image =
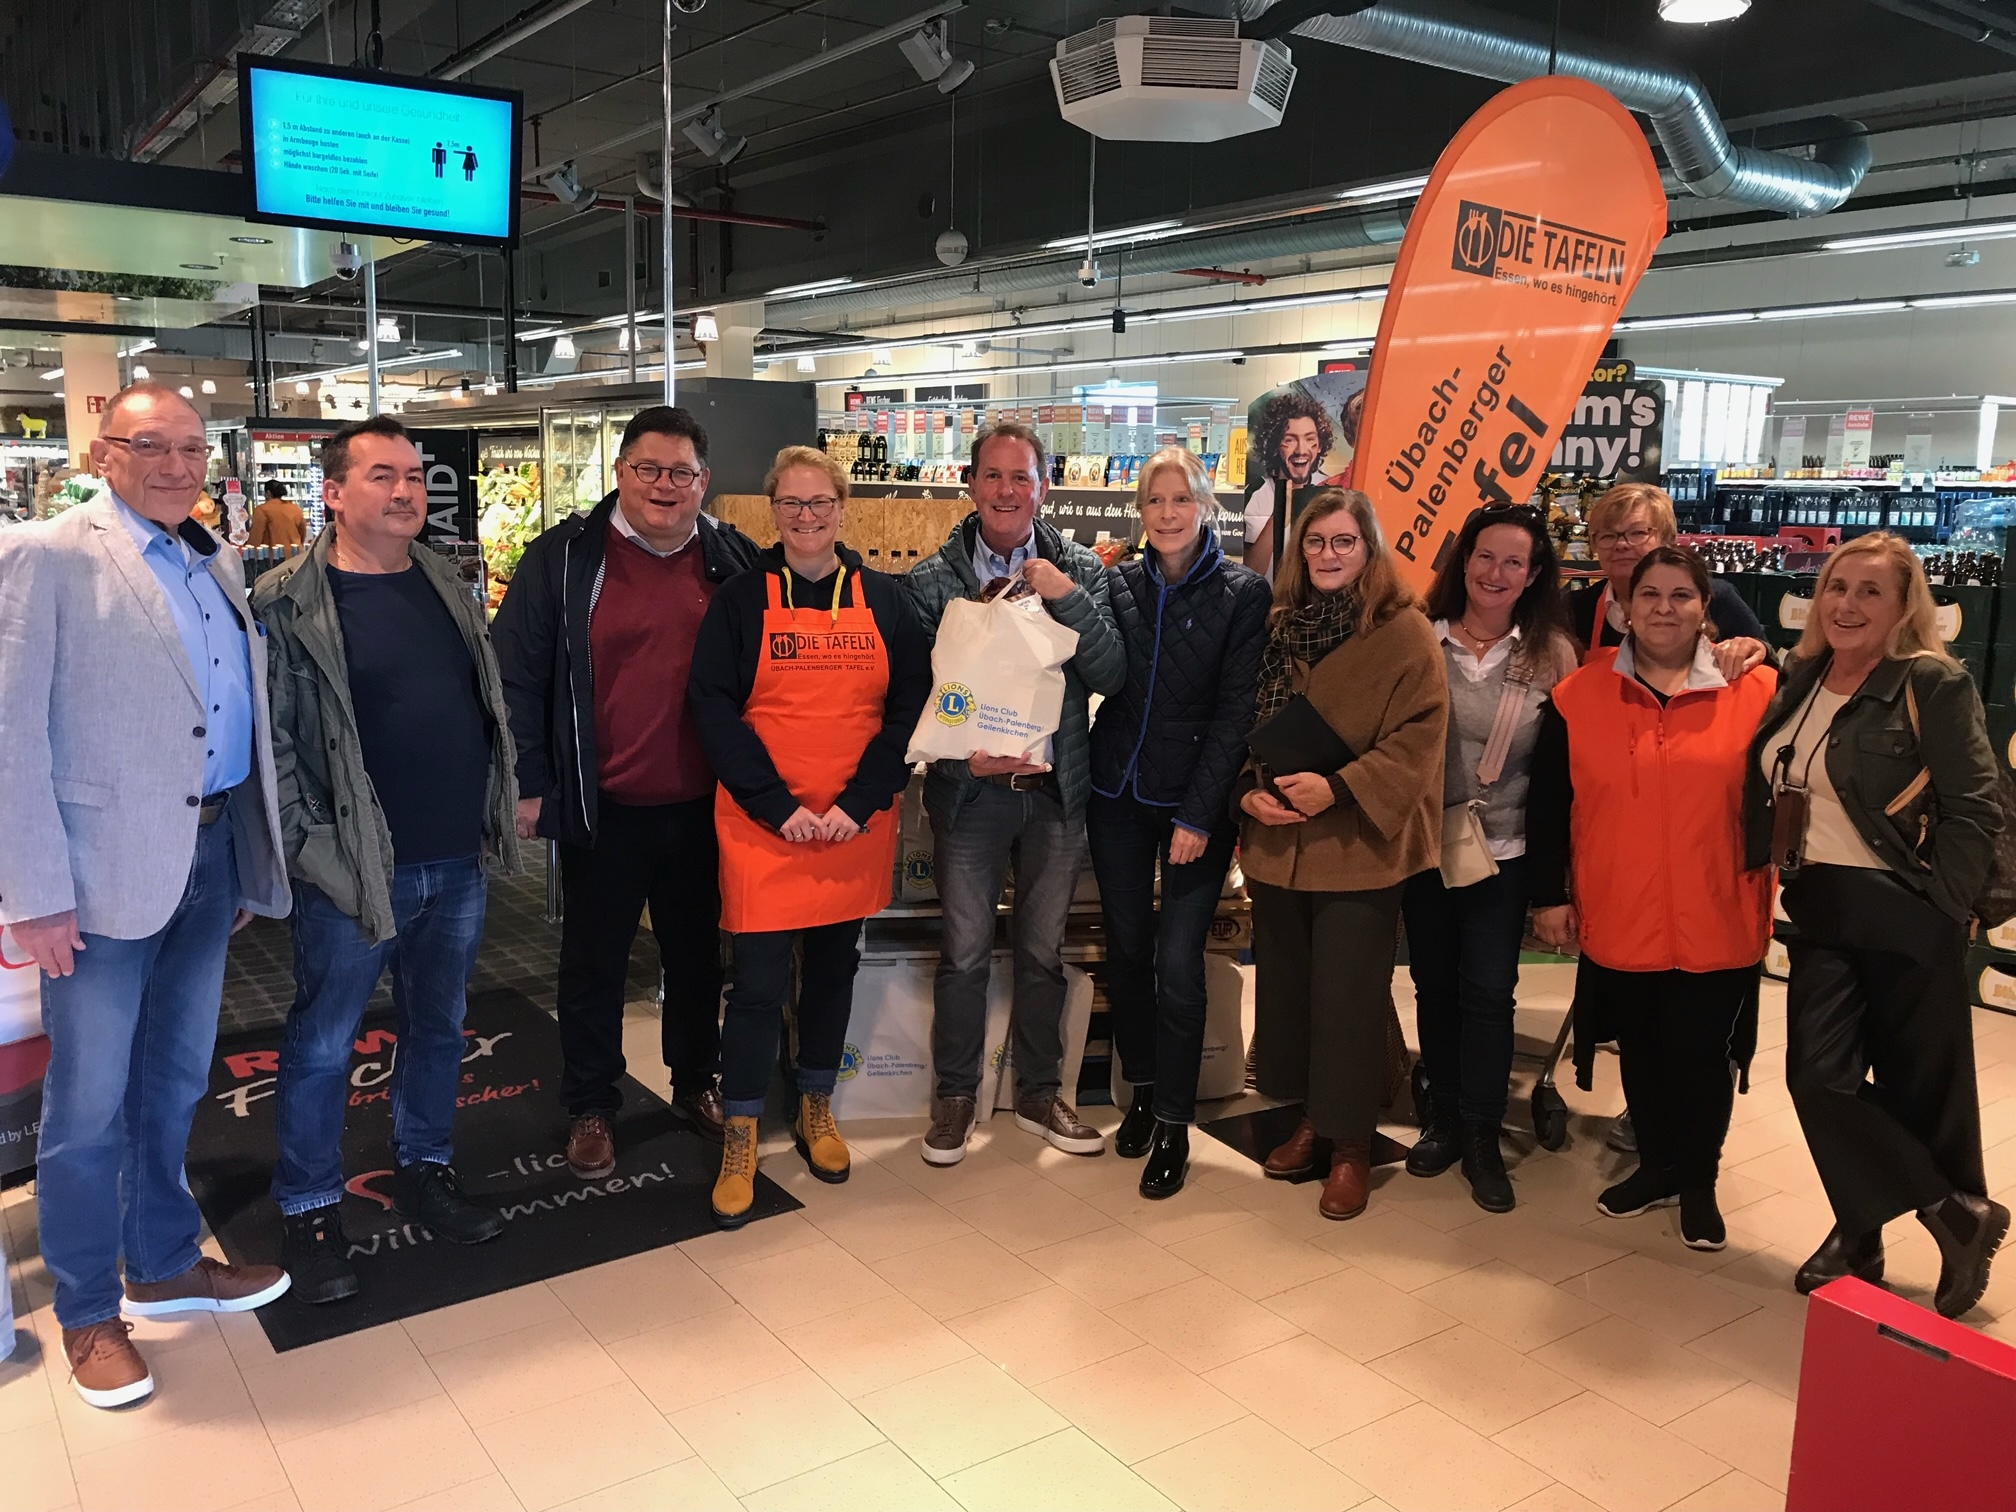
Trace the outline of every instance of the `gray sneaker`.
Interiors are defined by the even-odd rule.
[[[1053,1147],[1067,1154],[1090,1156],[1102,1154],[1105,1148],[1104,1135],[1080,1120],[1069,1103],[1058,1094],[1017,1105],[1015,1117],[1018,1128],[1043,1138]]]
[[[1628,1107],[1613,1122],[1605,1140],[1607,1147],[1619,1153],[1634,1154],[1638,1152],[1638,1143]]]
[[[963,1160],[975,1121],[975,1099],[969,1095],[934,1099],[932,1124],[925,1136],[921,1152],[925,1162],[939,1166],[952,1166]]]

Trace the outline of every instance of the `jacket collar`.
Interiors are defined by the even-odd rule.
[[[1693,663],[1681,692],[1709,691],[1727,688],[1729,684],[1716,667],[1710,642],[1704,637],[1698,641]],[[1612,665],[1617,674],[1628,681],[1636,679],[1635,642],[1629,635],[1618,648]]]
[[[1914,657],[1888,657],[1873,669],[1852,697],[1850,702],[1864,698],[1888,704],[1897,702],[1902,696]],[[1823,678],[1831,666],[1832,654],[1830,650],[1809,659],[1802,659],[1794,664],[1783,680],[1787,699],[1800,698]]]
[[[1206,525],[1204,530],[1202,548],[1182,579],[1165,586],[1180,588],[1203,580],[1219,569],[1223,559],[1223,553],[1214,529]],[[1144,548],[1141,557],[1150,583],[1158,587],[1166,585],[1161,574],[1158,557],[1152,548]]]
[[[980,585],[973,570],[972,561],[978,529],[978,511],[974,510],[955,527],[939,551],[970,589],[977,591]],[[1034,553],[1041,558],[1063,566],[1064,536],[1039,515],[1033,521]]]
[[[286,574],[281,594],[299,605],[307,605],[328,593],[328,574],[337,528],[333,522],[314,538],[307,550],[282,569]],[[422,571],[438,590],[447,565],[429,548],[416,540],[408,543],[408,558],[414,569]]]

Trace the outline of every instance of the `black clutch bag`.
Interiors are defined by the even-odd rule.
[[[1274,715],[1254,728],[1248,735],[1248,746],[1271,792],[1274,776],[1306,772],[1328,775],[1337,772],[1357,758],[1355,753],[1304,694],[1296,694]]]

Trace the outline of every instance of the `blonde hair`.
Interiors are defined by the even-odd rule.
[[[1295,523],[1282,561],[1278,566],[1271,619],[1278,619],[1313,602],[1318,591],[1310,578],[1303,544],[1313,525],[1340,512],[1349,513],[1357,525],[1367,560],[1353,586],[1361,600],[1361,624],[1367,629],[1379,627],[1418,602],[1415,595],[1401,580],[1394,567],[1372,499],[1360,490],[1326,488],[1311,496]]]
[[[1650,525],[1658,537],[1658,544],[1671,546],[1678,538],[1677,522],[1671,498],[1665,491],[1650,483],[1628,482],[1613,486],[1589,506],[1586,515],[1587,531],[1592,544],[1599,535],[1616,529],[1621,522],[1641,506],[1646,509]]]
[[[845,470],[827,453],[814,447],[802,445],[790,445],[780,450],[764,479],[763,492],[774,504],[780,475],[793,468],[806,467],[820,471],[827,477],[839,502],[846,503],[849,497],[849,481]]]
[[[1937,608],[1920,558],[1902,538],[1885,530],[1856,537],[1833,550],[1824,562],[1814,592],[1814,604],[1793,654],[1802,660],[1826,653],[1829,647],[1819,606],[1836,572],[1845,562],[1862,557],[1875,557],[1891,567],[1899,586],[1904,613],[1891,633],[1885,654],[1892,659],[1931,655],[1950,661],[1938,629]]]
[[[1197,455],[1185,447],[1169,446],[1156,451],[1143,465],[1138,476],[1135,503],[1136,512],[1145,511],[1154,479],[1159,472],[1172,469],[1180,471],[1196,502],[1207,511],[1216,503],[1209,476]],[[1210,517],[1207,512],[1204,522],[1208,525]]]

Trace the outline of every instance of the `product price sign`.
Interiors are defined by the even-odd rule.
[[[1804,467],[1804,451],[1807,434],[1807,417],[1801,415],[1785,416],[1780,423],[1777,465],[1777,472],[1781,477],[1790,475]]]
[[[1911,415],[1909,419],[1901,466],[1907,471],[1917,472],[1932,470],[1932,415]]]
[[[1869,465],[1873,435],[1874,413],[1868,409],[1850,410],[1843,418],[1843,444],[1841,466],[1848,468],[1865,468]]]
[[[1836,415],[1829,418],[1828,429],[1823,465],[1826,470],[1833,471],[1845,466],[1846,446],[1846,416]]]

